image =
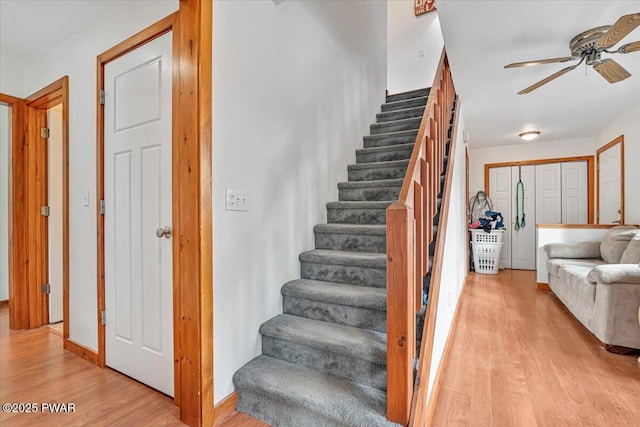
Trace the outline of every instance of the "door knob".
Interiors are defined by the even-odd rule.
[[[172,234],[172,230],[170,226],[167,226],[163,228],[161,227],[156,229],[156,235],[158,238],[162,238],[163,236],[168,239],[171,238]]]

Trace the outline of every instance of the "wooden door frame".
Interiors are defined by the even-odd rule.
[[[38,152],[37,143],[41,140],[40,129],[46,122],[46,111],[55,106],[62,104],[62,183],[63,187],[62,216],[63,300],[63,319],[64,325],[63,342],[65,346],[69,336],[68,293],[69,268],[68,261],[68,224],[68,89],[69,81],[68,76],[64,76],[24,99],[1,95],[0,102],[11,105],[12,109],[12,142],[10,151],[9,190],[9,288],[10,329],[35,328],[48,323],[48,295],[41,293],[41,286],[47,273],[48,242],[46,236],[46,223],[42,224],[39,207],[46,204],[48,178],[46,177],[47,155]],[[36,170],[45,171],[39,178],[34,174]]]
[[[594,197],[594,156],[575,156],[573,157],[556,158],[532,160],[509,162],[495,163],[485,164],[484,171],[484,186],[485,192],[489,197],[489,169],[493,168],[504,167],[537,165],[553,163],[565,163],[585,161],[587,162],[588,212],[588,224],[594,224],[594,207],[593,203]]]
[[[597,184],[598,188],[596,200],[596,224],[600,224],[599,212],[600,210],[600,186],[599,188],[600,180],[599,173],[600,157],[601,153],[619,143],[620,145],[620,163],[621,201],[620,224],[625,224],[625,177],[624,175],[625,171],[624,164],[625,166],[624,149],[624,135],[620,135],[608,143],[596,150],[596,156]]]
[[[192,426],[212,425],[214,420],[213,401],[213,318],[212,191],[211,121],[212,29],[212,1],[180,0],[179,10],[99,55],[97,61],[97,199],[104,200],[104,107],[100,102],[100,92],[104,87],[104,68],[105,64],[168,32],[173,30],[172,137],[172,186],[174,353],[174,402],[180,409],[180,421]],[[98,237],[98,270],[97,275],[98,297],[96,319],[98,326],[98,366],[105,367],[105,328],[101,323],[100,314],[105,308],[104,285],[104,217],[97,208]]]

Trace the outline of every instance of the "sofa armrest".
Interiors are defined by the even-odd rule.
[[[636,264],[608,264],[595,267],[587,274],[587,282],[592,283],[610,284],[613,283],[627,283],[640,284],[640,266]]]
[[[547,254],[549,259],[558,258],[573,259],[600,258],[600,242],[581,242],[577,243],[552,243],[544,245],[544,249]]]

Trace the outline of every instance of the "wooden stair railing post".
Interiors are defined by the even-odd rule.
[[[387,385],[387,418],[391,421],[404,425],[408,423],[413,391],[413,360],[415,349],[415,325],[414,301],[415,295],[413,291],[414,279],[414,226],[413,214],[405,204],[394,203],[386,210],[388,232],[387,237],[387,289],[388,297],[387,317],[388,321],[387,338],[388,342],[387,367],[388,372]]]
[[[414,215],[415,233],[415,256],[414,281],[415,303],[415,312],[417,313],[422,307],[422,292],[423,262],[425,250],[425,243],[423,239],[424,228],[423,215],[424,210],[423,199],[423,188],[418,182],[414,182],[414,207],[413,211]]]
[[[423,224],[423,243],[425,247],[425,250],[423,254],[423,266],[422,277],[429,271],[428,261],[429,257],[428,247],[431,237],[432,229],[432,225],[428,219],[428,213],[430,212],[431,206],[434,202],[428,191],[429,189],[428,168],[428,164],[426,160],[427,156],[426,145],[427,138],[425,136],[423,143],[425,158],[421,159],[420,166],[420,183],[423,193],[424,206],[422,218]]]

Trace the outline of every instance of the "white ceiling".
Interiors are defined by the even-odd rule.
[[[571,38],[581,32],[597,26],[613,24],[620,16],[640,11],[640,1],[506,1],[438,0],[438,13],[457,91],[463,101],[465,122],[472,148],[517,144],[521,141],[517,135],[525,130],[538,130],[543,133],[536,141],[550,141],[595,136],[600,129],[632,107],[640,105],[640,52],[611,56],[631,73],[632,77],[611,85],[590,67],[585,71],[584,65],[527,95],[516,95],[518,91],[575,62],[510,69],[502,68],[508,63],[566,56],[570,56],[568,44]],[[617,45],[640,40],[640,28],[637,28]]]
[[[128,0],[60,0],[56,1],[46,0],[0,0],[0,48],[1,60],[7,62],[17,68],[24,68],[52,49],[90,25],[99,16],[120,8]]]

